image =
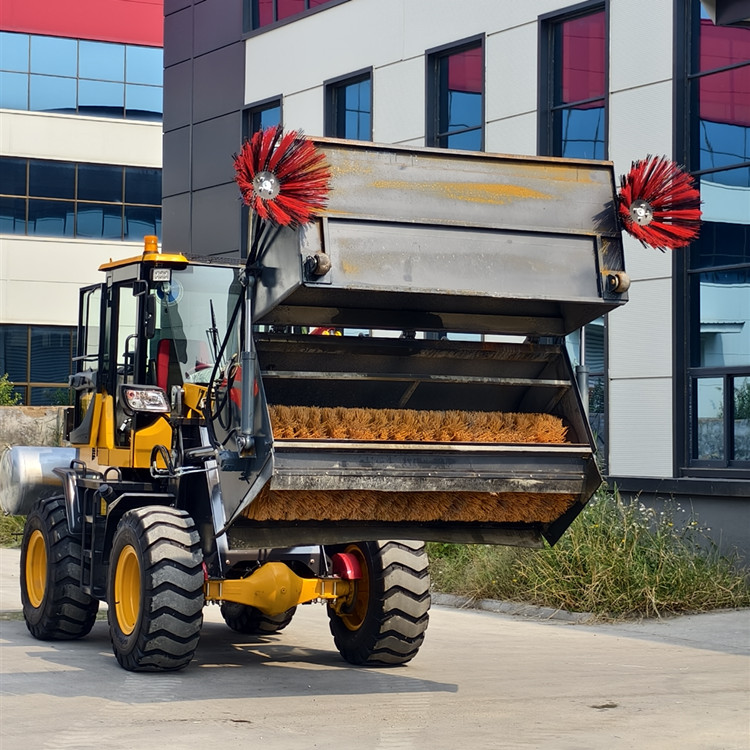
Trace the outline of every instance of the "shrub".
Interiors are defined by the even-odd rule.
[[[537,551],[504,547],[450,545],[428,546],[433,563],[433,579],[438,590],[481,598],[511,599],[551,607],[592,613],[601,619],[653,616],[681,612],[750,605],[750,591],[746,577],[733,565],[736,561],[720,556],[696,518],[683,512],[679,505],[670,505],[661,513],[636,502],[625,502],[615,493],[601,492],[583,511],[556,546]]]
[[[18,404],[21,402],[21,398],[20,394],[14,391],[14,383],[10,382],[7,372],[0,377],[0,406],[13,406]]]

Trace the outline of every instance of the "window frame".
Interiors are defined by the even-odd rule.
[[[673,469],[675,478],[750,479],[750,461],[733,459],[734,411],[733,384],[735,379],[750,377],[750,365],[710,366],[693,365],[694,348],[700,345],[700,328],[693,325],[694,320],[700,320],[700,296],[692,293],[694,276],[715,271],[747,268],[749,263],[738,263],[727,266],[693,266],[691,248],[673,254],[672,268],[673,324],[673,400],[674,428]],[[700,4],[695,0],[690,4],[674,0],[674,102],[675,110],[673,140],[675,159],[686,166],[689,172],[699,180],[702,175],[750,165],[750,160],[719,168],[700,168],[700,134],[692,131],[700,125],[698,82],[706,76],[750,64],[746,63],[700,71]],[[708,378],[722,381],[723,451],[725,456],[719,460],[697,458],[697,382]]]
[[[68,374],[73,374],[73,359],[77,350],[77,326],[19,324],[10,323],[6,324],[0,324],[0,328],[16,328],[25,329],[26,350],[25,359],[25,377],[22,379],[11,377],[14,392],[20,393],[22,400],[20,405],[70,405],[72,393],[68,382],[54,381],[36,381],[31,379],[33,364],[34,353],[38,348],[32,346],[34,332],[47,332],[55,334],[65,334],[69,336]],[[34,404],[32,400],[32,394],[40,389],[60,391],[64,391],[68,394],[64,402],[57,402],[43,399],[41,403]],[[0,370],[0,375],[4,374]]]
[[[272,0],[274,21],[264,24],[260,24],[256,8],[258,0],[243,0],[243,38],[247,38],[279,27],[296,21],[300,19],[342,4],[350,0],[328,0],[322,4],[313,7],[309,7],[310,0],[305,0],[305,10],[281,19],[277,19],[277,0]]]
[[[480,144],[477,151],[481,152],[485,150],[486,138],[486,34],[480,34],[427,50],[425,54],[426,104],[425,145],[436,148],[449,148],[439,144],[440,139],[459,134],[480,130]],[[441,96],[440,83],[441,63],[454,54],[458,54],[478,47],[481,51],[482,67],[482,76],[480,118],[480,125],[455,132],[441,131],[440,112]]]
[[[142,233],[135,239],[131,239],[127,227],[129,216],[134,213],[131,209],[153,210],[154,214],[154,230],[149,229],[146,233],[161,236],[161,195],[158,203],[142,203],[126,200],[128,170],[143,169],[161,174],[161,168],[135,167],[130,165],[108,164],[101,164],[90,162],[69,162],[60,160],[34,159],[24,157],[0,156],[0,165],[3,159],[25,162],[25,186],[22,194],[1,193],[4,200],[24,200],[24,231],[15,231],[11,234],[33,237],[61,237],[129,242],[142,242]],[[96,168],[120,170],[120,201],[109,201],[82,199],[78,198],[79,174],[79,166],[96,169]],[[73,168],[73,193],[69,197],[37,195],[31,193],[31,177],[32,167],[46,164]],[[120,224],[120,236],[97,235],[92,237],[78,232],[78,211],[103,206],[111,207],[119,212]],[[58,205],[62,208],[66,206],[70,209],[72,220],[71,230],[48,234],[29,230],[33,208],[42,202]]]
[[[538,55],[539,73],[538,94],[538,130],[537,151],[538,155],[555,156],[555,152],[559,150],[555,141],[554,117],[556,112],[578,105],[603,99],[604,119],[604,147],[603,160],[608,159],[609,149],[609,73],[610,57],[609,53],[610,25],[609,0],[589,0],[538,17],[539,34]],[[605,35],[604,56],[604,71],[605,89],[603,97],[563,103],[559,105],[555,104],[555,95],[558,88],[558,69],[555,58],[556,52],[555,32],[562,23],[597,13],[604,12]]]
[[[360,140],[373,141],[373,68],[369,67],[346,75],[324,81],[324,100],[325,104],[324,131],[326,137],[347,138],[346,134],[342,136],[338,131],[338,122],[340,111],[340,94],[346,87],[367,81],[370,83],[369,109],[370,124],[369,131],[369,137]]]

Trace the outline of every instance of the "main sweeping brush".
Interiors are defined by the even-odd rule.
[[[621,177],[618,199],[618,212],[623,228],[645,246],[650,246],[662,251],[686,246],[698,236],[701,221],[700,194],[694,186],[692,177],[667,158],[648,155],[646,159],[636,161],[627,175]]]

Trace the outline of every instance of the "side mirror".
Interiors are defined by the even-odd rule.
[[[148,295],[146,298],[144,326],[144,332],[146,339],[151,339],[155,336],[156,330],[156,297],[152,295]]]

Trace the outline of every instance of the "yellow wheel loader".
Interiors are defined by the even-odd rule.
[[[332,173],[329,206],[306,227],[249,227],[256,245],[252,261],[191,258],[161,251],[150,237],[142,255],[102,265],[103,283],[82,289],[67,449],[15,447],[2,457],[0,495],[5,512],[27,514],[21,564],[23,611],[30,633],[38,639],[80,638],[91,630],[100,600],[107,602],[112,647],[119,663],[127,670],[175,670],[188,665],[198,644],[204,604],[217,603],[229,627],[241,633],[275,633],[290,623],[297,605],[323,602],[337,649],[352,664],[400,665],[415,657],[427,629],[430,589],[425,540],[541,547],[544,538],[554,545],[600,484],[591,435],[563,337],[627,301],[627,288],[611,163],[463,153],[318,139]]]

